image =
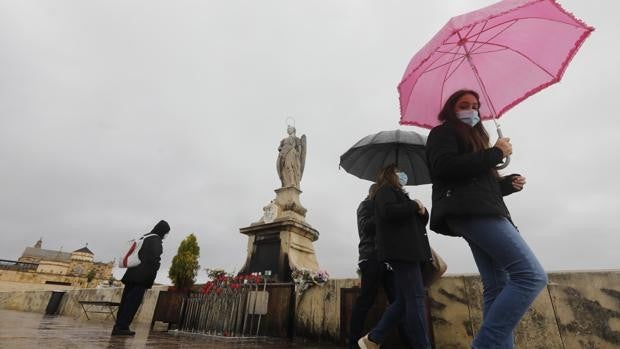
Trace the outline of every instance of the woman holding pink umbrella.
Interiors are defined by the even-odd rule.
[[[501,177],[495,167],[513,152],[509,138],[499,138],[493,147],[489,146],[489,137],[481,123],[478,111],[480,107],[479,95],[475,91],[460,90],[449,96],[438,117],[441,124],[431,130],[427,143],[427,154],[433,185],[430,228],[436,232],[447,235],[462,236],[469,244],[481,276],[484,288],[483,323],[472,344],[472,348],[513,348],[513,331],[531,304],[547,283],[546,273],[512,221],[510,214],[502,197],[522,190],[525,184],[525,178],[517,174]]]

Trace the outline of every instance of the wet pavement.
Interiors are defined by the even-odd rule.
[[[235,339],[192,334],[180,333],[176,331],[165,332],[149,331],[149,326],[144,324],[132,326],[136,333],[135,337],[110,337],[112,322],[102,322],[59,316],[46,316],[41,314],[13,311],[0,309],[0,349],[18,349],[41,348],[48,349],[73,348],[77,349],[100,348],[118,349],[125,348],[140,348],[167,349],[177,348],[188,349],[193,348],[216,349],[262,349],[266,348],[281,349],[334,349],[339,347],[333,345],[297,342],[275,339]]]

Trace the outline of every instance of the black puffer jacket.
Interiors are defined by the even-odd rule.
[[[394,261],[415,262],[426,261],[431,258],[429,243],[425,228],[429,217],[427,212],[423,215],[416,213],[419,208],[417,203],[409,198],[407,194],[401,190],[388,185],[383,185],[374,196],[376,231],[376,244],[379,261]]]
[[[512,186],[512,180],[517,174],[497,178],[492,169],[502,161],[503,155],[501,149],[494,147],[473,153],[458,134],[454,126],[446,122],[432,129],[427,139],[426,150],[433,186],[432,191],[432,209],[430,223],[430,228],[435,232],[446,235],[458,236],[459,234],[450,230],[446,222],[447,217],[504,216],[510,220],[510,214],[503,200],[503,196],[508,195],[516,191]]]
[[[361,202],[357,210],[357,218],[358,232],[360,239],[358,247],[359,257],[359,261],[366,260],[376,260],[377,258],[375,242],[376,229],[375,225],[373,201],[368,198]]]
[[[151,232],[144,235],[154,234],[156,235],[145,238],[138,254],[141,262],[138,266],[127,269],[121,281],[125,284],[141,285],[147,288],[151,288],[153,284],[160,266],[160,261],[163,250],[162,239],[170,230],[168,223],[163,220],[156,224],[156,225]]]

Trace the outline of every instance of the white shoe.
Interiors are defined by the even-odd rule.
[[[358,340],[358,344],[361,349],[378,349],[380,348],[380,344],[378,344],[370,340],[367,333],[367,335],[366,335]]]

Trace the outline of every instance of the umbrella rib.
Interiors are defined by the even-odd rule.
[[[454,53],[452,61],[450,63],[450,65],[449,65],[445,75],[444,78],[442,85],[442,96],[443,94],[443,82],[444,84],[447,80],[446,76],[448,75],[452,66],[452,62],[453,63],[457,60],[453,58],[460,53],[459,52],[461,48],[460,46],[455,53]],[[460,58],[464,58],[465,56],[465,54],[460,54]],[[460,66],[460,63],[459,64]],[[457,67],[458,69],[458,66]]]
[[[442,64],[436,67],[434,67],[430,69],[426,70],[421,73],[421,75],[432,71],[440,68],[444,66],[452,63],[459,60],[463,60],[465,57],[465,55],[463,55],[459,57],[448,62]]]
[[[452,63],[453,63],[457,60],[453,59],[450,63],[449,67],[448,68],[444,77],[443,83],[444,83],[447,81],[447,77],[450,72],[451,66],[452,68]],[[459,58],[464,58],[465,56],[465,54],[461,54],[461,57]],[[461,60],[461,61],[455,70],[459,68],[458,67],[462,62],[464,60]],[[459,47],[459,48],[455,54],[456,57],[456,55],[460,49],[461,47]],[[442,85],[442,96],[443,94],[443,84]]]
[[[489,96],[484,83],[480,77],[477,68],[473,63],[471,59],[468,59],[468,61],[479,85],[485,99],[487,103],[488,103],[494,118],[495,120],[497,117],[497,113],[495,107],[492,102],[492,101]],[[471,58],[471,56],[468,57]]]
[[[488,19],[486,22],[485,20],[483,27],[482,26],[481,31],[478,32],[475,40],[478,40],[480,36],[484,31],[488,23]],[[475,45],[473,45],[470,51],[470,55],[475,48]]]
[[[368,144],[376,144],[375,141],[380,135],[381,134],[383,133],[381,132],[377,132],[379,133],[374,134],[370,140],[369,140]]]
[[[470,55],[483,54],[487,53],[491,53],[503,51],[508,50],[505,48],[500,48],[498,49],[486,51],[480,51],[470,52]]]
[[[464,37],[467,38],[471,33],[477,24],[474,24],[473,26],[472,24],[468,32]],[[460,36],[460,31],[459,33],[459,38]],[[485,24],[486,26],[486,21]]]
[[[546,18],[540,17],[521,17],[523,18],[512,19],[502,22],[485,29],[479,33],[486,32],[504,24],[508,23],[512,21],[517,21],[527,19],[535,19],[557,23],[563,24],[575,27],[576,28],[583,29],[587,29],[582,26],[572,23],[565,22],[563,21]],[[452,42],[447,42],[447,41],[442,44],[443,45],[458,44],[458,41]],[[476,35],[480,33],[475,34]]]
[[[555,78],[555,76],[543,67],[523,53],[510,47],[504,45],[487,42],[485,45],[488,45],[500,47],[511,51],[514,52],[523,57],[553,78]],[[471,41],[471,42],[475,43],[479,43],[481,42]]]
[[[471,56],[467,50],[466,51],[467,55],[466,57],[469,64],[480,87],[484,97],[487,102],[488,102],[494,117],[498,117],[494,106],[491,99],[490,99],[484,83],[480,77],[479,73],[476,66],[472,61]],[[475,40],[472,45],[472,48],[474,44],[475,46]],[[458,31],[457,34],[459,34]]]
[[[439,96],[439,101],[440,107],[439,105],[440,109],[443,103],[442,97],[444,93],[445,84],[448,79],[452,74],[450,74],[450,70],[452,66],[452,63],[456,61],[453,59],[447,69],[442,83],[441,86],[441,92]],[[458,69],[464,60],[465,55],[460,56],[461,60],[453,72],[454,72]],[[461,47],[459,45],[458,48],[455,54],[459,52]]]
[[[438,61],[445,56],[444,55],[444,54],[440,55],[439,56],[433,62],[428,65],[429,68],[433,66]],[[437,67],[436,68],[438,68],[447,64],[451,62],[447,62]],[[456,46],[457,51],[455,52],[458,52],[459,48],[460,47]],[[436,69],[434,68],[433,68],[427,71],[433,70]]]
[[[461,53],[455,52],[439,51],[440,50],[436,51],[437,52],[444,54],[451,54],[455,55],[458,54],[463,56],[466,55]]]
[[[444,81],[444,83],[454,74],[463,63],[464,61],[465,63],[465,59],[462,59],[460,63],[457,66],[449,75],[448,77],[447,75]],[[442,89],[442,94],[443,92],[443,87]]]
[[[516,23],[518,22],[518,19],[516,19],[509,25],[504,28],[487,40],[484,42],[487,43],[489,42],[507,30],[511,27]],[[470,53],[476,52],[474,51],[484,46],[484,44],[480,44],[477,49],[475,46],[476,46],[475,43],[470,51]],[[481,31],[474,41],[478,41],[479,38],[482,33]]]

